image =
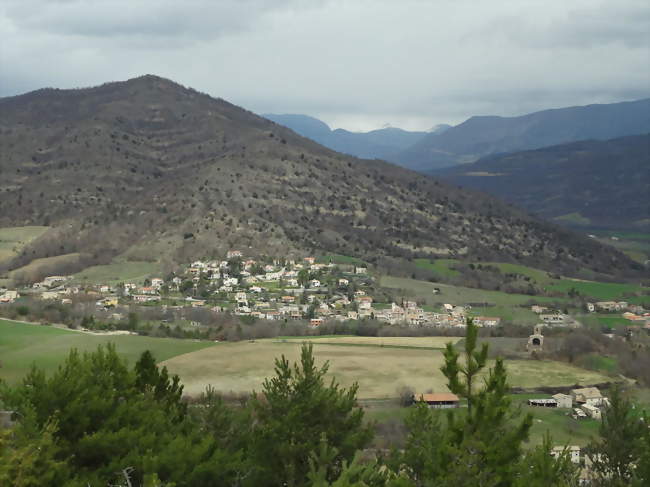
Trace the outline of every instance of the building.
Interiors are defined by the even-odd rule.
[[[529,399],[528,402],[529,407],[530,406],[543,407],[548,407],[557,408],[558,406],[558,402],[554,399],[543,398],[541,399]]]
[[[596,420],[600,420],[601,418],[601,411],[598,407],[588,404],[582,404],[581,408],[588,416]]]
[[[534,333],[529,336],[528,342],[526,346],[527,351],[531,352],[541,352],[543,349],[543,342],[544,338],[541,332],[543,325],[536,325],[534,328]]]
[[[569,410],[572,406],[572,397],[569,395],[561,393],[559,393],[552,396],[552,397],[557,403],[557,407],[560,408],[569,408]]]
[[[556,314],[540,314],[540,318],[545,324],[550,325],[565,325],[568,320],[568,316],[563,314],[558,313]]]
[[[3,293],[5,294],[0,295],[0,303],[13,303],[18,297],[18,292],[14,290],[8,290]]]
[[[570,461],[575,464],[580,464],[580,447],[573,445],[571,446],[558,446],[554,447],[551,451],[551,455],[556,459],[560,457],[565,451],[569,451]]]
[[[429,393],[427,394],[415,394],[413,397],[414,402],[426,402],[429,408],[437,409],[444,408],[455,408],[459,407],[459,399],[457,395],[450,393]]]
[[[600,406],[605,402],[605,398],[601,394],[598,388],[594,387],[574,389],[570,391],[573,401],[579,404],[587,404],[593,406]]]
[[[474,318],[473,317],[473,321],[476,326],[483,327],[494,327],[500,325],[501,318],[497,317],[490,317],[478,316]]]

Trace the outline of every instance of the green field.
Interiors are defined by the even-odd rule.
[[[451,277],[460,275],[459,272],[451,268],[451,266],[460,262],[455,259],[437,259],[433,260],[429,259],[415,259],[414,262],[420,268],[432,271],[438,275],[444,277]]]
[[[13,257],[18,254],[23,247],[46,232],[50,228],[45,226],[27,226],[23,227],[14,227],[0,228],[0,262]]]
[[[324,264],[330,263],[339,264],[344,264],[361,266],[365,266],[366,264],[363,260],[350,256],[343,255],[337,254],[329,254],[327,255],[319,256],[316,258],[316,262]]]
[[[589,218],[585,217],[578,212],[571,213],[555,217],[552,219],[563,223],[567,224],[582,225],[588,225],[592,222]]]
[[[442,349],[435,350],[408,345],[408,341],[395,345],[386,345],[388,338],[363,338],[360,343],[353,343],[350,337],[330,338],[323,342],[319,339],[310,339],[314,347],[314,353],[318,363],[330,361],[330,372],[343,386],[349,386],[355,382],[359,382],[359,397],[363,399],[390,398],[398,397],[398,388],[406,386],[416,391],[446,391],[446,380],[440,371],[443,360]],[[274,359],[283,354],[291,361],[298,360],[302,339],[288,340],[269,339],[248,342],[222,343],[204,350],[175,357],[164,362],[173,373],[179,374],[187,392],[191,394],[198,394],[209,384],[219,391],[239,393],[260,390],[263,380],[273,374]],[[606,375],[551,361],[511,360],[507,362],[510,385],[520,387],[555,386],[598,383],[610,380]],[[407,338],[412,344],[424,339],[418,338]],[[436,344],[445,340],[436,338]]]
[[[566,292],[573,288],[577,290],[580,294],[600,300],[625,300],[629,302],[650,302],[650,296],[645,296],[631,297],[626,295],[633,293],[639,293],[645,290],[639,286],[634,284],[611,283],[565,279],[560,280],[555,280],[546,287],[551,290]]]
[[[94,266],[87,268],[73,276],[73,281],[81,283],[95,283],[116,284],[122,282],[136,282],[141,284],[144,279],[148,277],[154,277],[160,270],[160,266],[154,262],[144,262],[118,261],[110,264]]]
[[[599,329],[604,326],[611,328],[615,328],[629,326],[634,323],[628,320],[627,320],[618,314],[610,314],[594,313],[592,314],[585,315],[578,317],[579,321],[588,326]]]
[[[82,351],[91,351],[101,344],[114,343],[118,353],[133,364],[144,350],[150,350],[159,362],[178,355],[214,346],[212,342],[200,342],[167,338],[156,338],[128,335],[100,336],[48,326],[34,325],[4,320],[0,320],[0,378],[12,382],[20,380],[34,363],[49,372],[62,363],[72,347]]]
[[[381,276],[380,285],[384,287],[406,291],[410,295],[419,298],[424,298],[430,302],[441,302],[460,305],[470,302],[488,302],[498,306],[514,306],[525,303],[533,299],[540,302],[548,302],[563,301],[563,298],[556,298],[538,297],[520,294],[510,294],[503,292],[456,286],[391,276]],[[434,288],[440,289],[440,294],[433,295]]]

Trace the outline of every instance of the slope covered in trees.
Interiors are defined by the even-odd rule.
[[[144,77],[80,90],[47,89],[0,100],[0,169],[3,176],[0,186],[0,226],[49,225],[50,231],[24,248],[10,263],[2,263],[2,270],[20,267],[37,258],[65,255],[72,264],[63,273],[98,262],[104,263],[128,250],[130,258],[181,262],[222,254],[233,247],[274,255],[321,250],[360,257],[372,263],[386,257],[464,256],[473,259],[517,261],[570,276],[587,269],[605,273],[639,273],[636,264],[615,250],[539,221],[492,198],[461,190],[384,162],[359,160],[333,152],[278,125],[235,106],[155,76]]]
[[[467,187],[481,190],[504,199],[545,218],[571,225],[609,228],[646,230],[650,228],[650,134],[618,138],[605,141],[583,141],[549,147],[541,149],[487,157],[474,163],[437,171],[431,173],[452,182]]]

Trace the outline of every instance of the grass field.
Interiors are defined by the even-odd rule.
[[[612,300],[623,299],[626,293],[633,293],[642,290],[639,286],[633,284],[609,283],[590,281],[583,281],[568,279],[564,279],[559,281],[555,281],[547,286],[549,289],[567,292],[573,287],[582,294],[602,300]]]
[[[312,340],[315,355],[319,364],[330,361],[330,372],[343,386],[349,386],[355,381],[359,383],[359,397],[364,399],[397,397],[399,387],[407,386],[417,391],[446,391],[446,380],[440,371],[443,360],[442,351],[404,346],[379,346],[351,344],[344,345],[349,336],[329,340],[343,340],[340,344],[321,342],[319,338]],[[292,362],[299,358],[301,339],[283,341],[263,340],[252,342],[222,343],[208,349],[175,357],[164,362],[173,373],[179,374],[189,394],[198,394],[209,384],[223,392],[247,392],[260,389],[264,379],[273,375],[274,359],[283,354]],[[557,362],[524,360],[507,361],[511,386],[523,387],[586,384],[608,381],[608,377],[602,374],[581,369]]]
[[[381,347],[389,346],[398,347],[423,348],[436,349],[443,349],[447,343],[455,343],[459,341],[460,337],[373,337],[351,336],[335,336],[309,337],[281,337],[274,340],[288,343],[295,342],[301,343],[306,341],[317,344],[330,344],[334,343],[338,345],[357,345]]]
[[[459,275],[460,273],[449,266],[461,262],[455,259],[437,259],[433,260],[429,259],[415,259],[414,261],[417,266],[423,269],[429,270],[434,272],[438,275],[445,277],[451,277]]]
[[[361,266],[365,266],[366,264],[363,260],[350,256],[343,255],[337,254],[330,254],[326,255],[316,257],[316,262],[324,264],[327,264],[331,262],[335,264],[344,264]]]
[[[27,226],[23,227],[14,227],[0,228],[0,262],[13,257],[18,254],[23,247],[46,232],[50,228],[45,226]]]
[[[608,314],[594,313],[592,314],[584,315],[577,318],[583,324],[594,328],[599,329],[605,326],[609,328],[615,328],[629,326],[633,323],[617,314]]]
[[[71,348],[76,348],[81,351],[92,351],[100,344],[114,343],[119,354],[128,360],[132,365],[143,351],[150,350],[159,362],[175,356],[213,346],[213,343],[163,338],[154,338],[125,335],[109,336],[100,336],[47,326],[33,325],[4,320],[0,320],[0,378],[12,382],[20,380],[34,363],[48,372],[54,370],[67,356]]]
[[[159,264],[152,262],[144,262],[138,261],[134,262],[128,261],[118,261],[110,264],[94,266],[88,268],[74,275],[73,280],[80,283],[97,283],[116,284],[122,282],[136,282],[141,283],[146,277],[155,277],[155,274],[159,272],[160,268]]]

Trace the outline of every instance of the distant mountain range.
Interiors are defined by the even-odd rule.
[[[303,115],[278,115],[268,114],[264,116],[332,149],[359,157],[384,159],[414,170],[425,172],[439,168],[474,162],[487,155],[521,151],[583,140],[605,140],[623,136],[650,133],[650,98],[636,101],[545,110],[517,117],[475,116],[456,126],[440,125],[428,132],[408,132],[394,127],[365,133],[354,133],[339,129],[333,131],[322,121]]]
[[[650,132],[650,98],[637,101],[598,105],[593,105],[546,110],[517,117],[476,116],[440,134],[427,134],[412,146],[396,155],[396,160],[403,166],[422,171],[459,164],[475,162],[482,157],[492,154],[520,151],[588,139],[603,140],[630,135],[637,135]]]
[[[412,146],[418,141],[428,134],[428,132],[412,132],[397,128],[390,127],[366,132],[352,132],[342,129],[333,130],[324,122],[311,116],[296,114],[265,114],[261,116],[291,129],[300,135],[307,137],[333,150],[365,159],[381,159],[394,162],[398,153]],[[449,126],[439,125],[431,129],[436,133],[442,133]]]
[[[0,262],[0,272],[66,256],[66,273],[118,257],[129,260],[155,260],[172,265],[196,258],[218,256],[233,248],[246,249],[252,255],[299,255],[307,253],[335,253],[354,256],[376,263],[411,257],[458,257],[472,260],[517,262],[568,275],[584,275],[583,272],[640,275],[640,266],[616,250],[533,217],[490,196],[458,188],[381,161],[365,161],[334,152],[279,125],[229,103],[155,76],[144,76],[124,82],[109,83],[93,88],[70,90],[45,89],[0,100],[0,226],[48,225],[51,230],[31,243],[9,262]]]
[[[583,141],[553,146],[540,149],[486,157],[474,163],[434,171],[430,174],[462,186],[481,190],[504,199],[543,217],[571,226],[641,230],[650,231],[650,134],[617,138],[605,141]]]

